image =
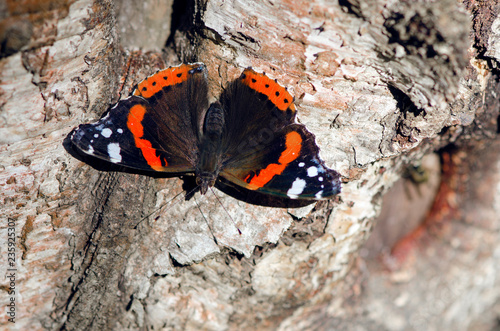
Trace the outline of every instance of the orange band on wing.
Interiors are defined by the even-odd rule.
[[[255,190],[262,187],[270,181],[275,175],[279,175],[284,171],[288,164],[292,162],[297,159],[300,154],[301,149],[302,145],[302,138],[298,132],[292,131],[286,135],[286,149],[282,153],[278,160],[278,163],[270,164],[266,168],[261,170],[258,175],[254,175],[248,183],[248,189]],[[248,179],[249,177],[245,178]]]
[[[160,171],[167,165],[166,160],[163,166],[160,157],[156,154],[156,150],[152,148],[151,142],[147,140],[142,138],[144,134],[144,128],[142,124],[146,110],[143,105],[136,105],[131,108],[127,118],[127,126],[130,131],[134,137],[136,147],[140,148],[143,155],[145,159],[148,164],[153,170]]]
[[[137,96],[141,96],[145,98],[149,98],[160,91],[165,87],[181,83],[187,80],[190,74],[189,71],[196,68],[198,68],[203,64],[184,64],[177,67],[172,67],[162,70],[140,82],[137,88],[133,94]]]
[[[283,111],[287,110],[289,108],[293,111],[295,111],[295,107],[293,103],[293,98],[287,90],[276,82],[268,77],[264,74],[258,73],[251,69],[245,69],[241,77],[242,82],[249,87],[254,90],[267,96],[270,101],[279,109]]]

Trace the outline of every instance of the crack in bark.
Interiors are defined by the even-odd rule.
[[[73,310],[78,303],[80,289],[84,286],[86,277],[91,269],[98,253],[99,243],[99,239],[101,232],[101,228],[108,201],[115,189],[120,175],[116,173],[101,175],[99,180],[96,182],[93,190],[100,191],[94,200],[96,202],[91,215],[91,223],[94,225],[83,248],[84,257],[76,272],[72,277],[78,276],[78,280],[76,284],[72,286],[72,290],[68,297],[65,307],[66,312],[63,316],[63,323],[59,330],[66,330],[68,325],[68,321],[73,314]],[[92,318],[90,325],[93,324],[94,318]]]

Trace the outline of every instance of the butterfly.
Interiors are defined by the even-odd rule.
[[[314,135],[307,130],[305,126],[295,122],[296,112],[293,98],[287,90],[269,77],[250,68],[245,69],[239,78],[229,83],[216,102],[209,103],[207,69],[203,63],[192,63],[168,68],[160,71],[140,82],[132,96],[117,103],[96,123],[79,125],[70,136],[71,142],[81,151],[97,158],[130,168],[148,171],[195,175],[202,195],[222,177],[230,185],[275,196],[293,199],[328,199],[341,191],[340,176],[336,171],[329,169],[319,157]]]

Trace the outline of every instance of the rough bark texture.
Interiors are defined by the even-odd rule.
[[[0,1],[0,273],[8,275],[7,251],[9,227],[16,232],[16,324],[9,322],[7,313],[0,314],[0,326],[13,329],[112,330],[158,329],[261,330],[493,330],[500,314],[500,145],[498,141],[500,34],[500,8],[495,1],[389,1],[379,0],[299,1],[201,0],[194,1],[148,0],[139,6],[134,1]],[[183,191],[194,187],[191,178],[154,178],[122,171],[106,164],[82,163],[72,151],[66,137],[76,125],[95,120],[116,101],[129,95],[136,83],[161,67],[199,60],[207,64],[213,98],[248,65],[277,79],[295,96],[299,121],[314,133],[326,164],[343,174],[343,192],[338,198],[309,205],[265,203],[274,207],[253,204],[251,199],[225,190],[184,198]],[[9,278],[0,282],[0,304],[5,307],[11,298]]]

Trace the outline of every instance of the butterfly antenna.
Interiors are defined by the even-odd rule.
[[[154,214],[162,209],[166,206],[168,205],[178,198],[183,192],[183,191],[178,192],[173,198],[163,204],[159,207],[155,209],[151,212],[142,218],[134,227],[135,230],[145,219],[146,219],[150,217]],[[195,190],[199,187],[195,187],[195,188],[188,192],[187,195],[191,194]],[[154,219],[156,220],[160,217],[158,216]]]
[[[210,189],[218,201],[219,203],[222,207],[233,223],[239,234],[240,235],[242,235],[242,233],[241,231],[236,224],[234,220],[229,213],[225,207],[222,203],[218,196],[215,193],[215,192],[211,186]]]
[[[194,197],[194,200],[202,216],[205,220],[210,231],[212,235],[214,241],[218,246],[218,242],[217,239],[214,234],[213,230],[209,222],[202,211],[201,208],[196,199],[196,197]]]

